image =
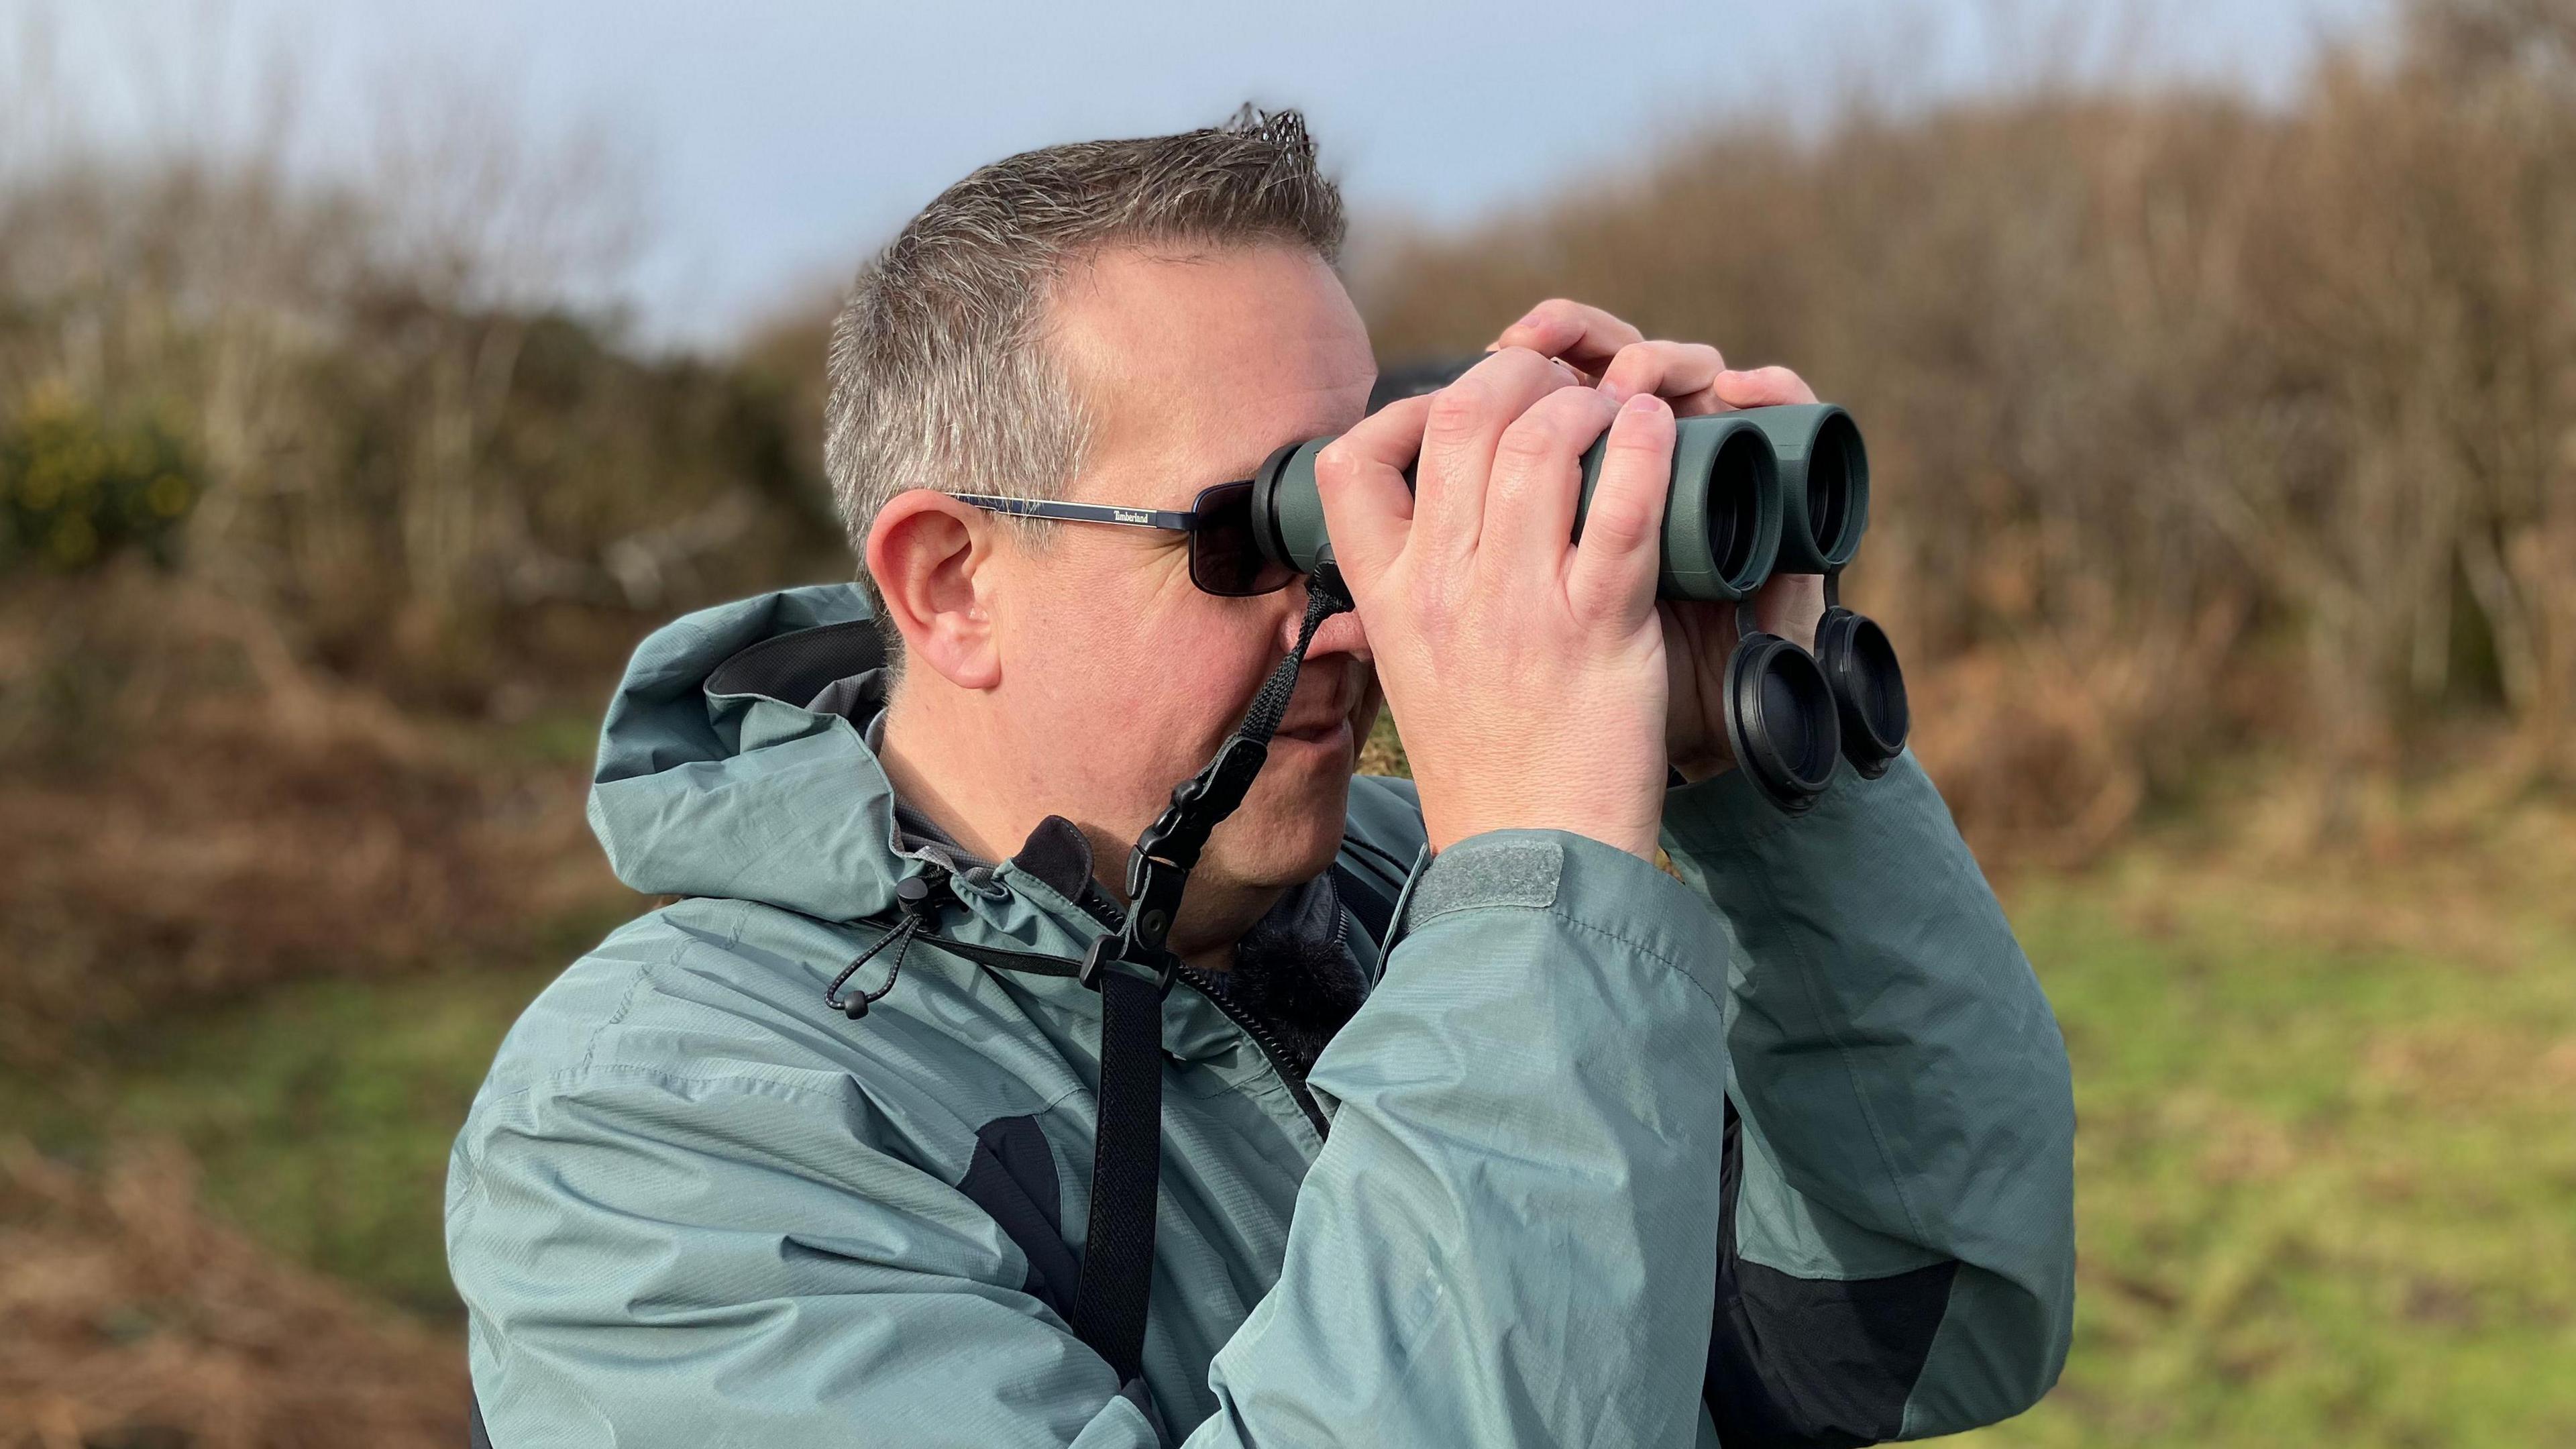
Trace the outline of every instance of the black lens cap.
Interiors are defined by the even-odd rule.
[[[1763,632],[1745,635],[1729,662],[1726,695],[1726,725],[1738,764],[1767,799],[1787,814],[1804,814],[1830,784],[1840,743],[1836,708],[1826,676],[1815,657],[1788,640]]]
[[[1830,609],[1817,630],[1818,656],[1839,713],[1841,752],[1863,778],[1881,777],[1905,746],[1910,730],[1910,709],[1902,672],[1895,650],[1882,628],[1865,616],[1837,607]]]

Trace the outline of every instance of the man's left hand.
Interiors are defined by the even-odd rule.
[[[1717,348],[1706,344],[1647,340],[1636,327],[1597,308],[1557,298],[1542,303],[1496,338],[1493,347],[1521,346],[1564,361],[1620,401],[1643,391],[1665,397],[1678,417],[1762,406],[1814,403],[1817,395],[1796,373],[1782,367],[1730,370]],[[1737,643],[1736,608],[1731,604],[1660,600],[1670,684],[1667,747],[1669,758],[1685,778],[1698,781],[1735,765],[1725,727],[1722,700],[1727,663]],[[1811,650],[1825,606],[1822,575],[1775,573],[1753,596],[1760,627]]]

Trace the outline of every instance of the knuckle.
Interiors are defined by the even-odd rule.
[[[1587,515],[1584,529],[1586,537],[1609,545],[1621,551],[1641,545],[1649,535],[1650,521],[1644,509],[1623,504],[1613,504],[1606,501]]]
[[[1498,472],[1506,467],[1523,470],[1545,463],[1562,451],[1555,432],[1542,424],[1533,426],[1538,420],[1530,415],[1505,431],[1497,446],[1496,461]]]
[[[1363,464],[1356,450],[1344,440],[1336,440],[1318,451],[1314,460],[1314,471],[1319,489],[1331,490],[1342,487],[1358,476]]]
[[[1500,405],[1498,391],[1490,381],[1471,372],[1435,394],[1427,416],[1426,433],[1443,437],[1457,437],[1479,431]]]
[[[1599,431],[1591,425],[1593,411],[1587,390],[1568,388],[1541,401],[1505,430],[1496,447],[1497,468],[1507,464],[1521,468],[1553,464],[1583,449]]]
[[[1522,387],[1551,379],[1557,375],[1559,364],[1546,354],[1525,346],[1513,346],[1500,349],[1487,361],[1495,376]]]
[[[1615,428],[1605,444],[1608,452],[1631,464],[1646,464],[1658,459],[1670,446],[1659,432],[1640,427]]]

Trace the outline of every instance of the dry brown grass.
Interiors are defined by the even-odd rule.
[[[466,1376],[454,1342],[399,1322],[327,1281],[283,1263],[198,1212],[186,1155],[166,1146],[128,1149],[102,1170],[86,1173],[40,1157],[23,1143],[0,1139],[0,1344],[0,1443],[11,1449],[316,1449],[361,1444],[387,1449],[449,1449],[465,1441]]]
[[[48,586],[53,611],[0,600],[0,654],[28,685],[0,738],[0,944],[10,960],[0,982],[0,1054],[23,1066],[56,1062],[81,1050],[80,1028],[225,999],[297,975],[381,971],[492,950],[519,960],[533,928],[572,911],[609,908],[621,898],[582,822],[583,770],[505,755],[402,715],[381,698],[300,665],[264,618],[186,581],[139,575]]]

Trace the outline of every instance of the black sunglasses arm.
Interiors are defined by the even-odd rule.
[[[958,501],[980,508],[1026,517],[1064,521],[1082,521],[1157,528],[1170,531],[1193,532],[1201,525],[1198,510],[1181,511],[1131,508],[1075,502],[1028,500],[991,495],[953,494]]]

